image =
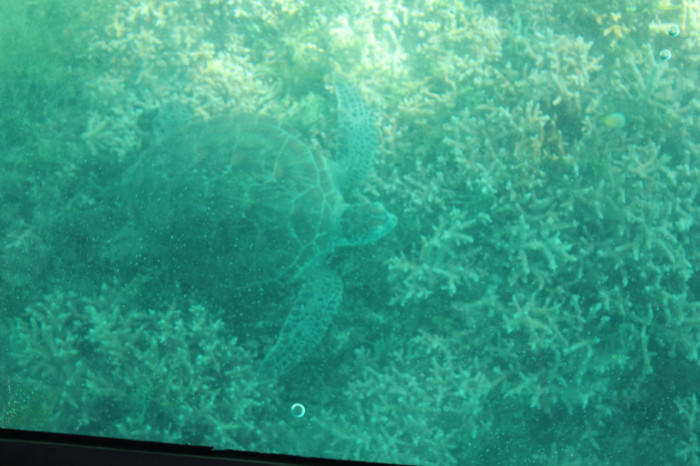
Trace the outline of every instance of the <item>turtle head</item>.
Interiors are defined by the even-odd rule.
[[[373,242],[387,235],[397,225],[397,217],[386,210],[382,203],[378,202],[371,203],[363,203],[348,205],[341,213],[339,224],[339,246],[354,246],[368,244]]]

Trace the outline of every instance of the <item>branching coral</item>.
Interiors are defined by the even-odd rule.
[[[256,428],[250,413],[261,405],[259,395],[251,377],[250,355],[239,346],[221,321],[201,306],[195,304],[184,310],[174,306],[159,310],[134,308],[119,295],[119,286],[104,287],[97,297],[81,297],[73,293],[54,293],[26,309],[25,315],[16,319],[9,340],[13,374],[32,386],[46,400],[44,424],[62,431],[184,442],[208,443],[239,449]]]
[[[328,406],[312,421],[315,428],[309,433],[319,442],[325,442],[327,454],[336,457],[354,458],[359,457],[374,461],[397,463],[446,464],[462,464],[465,458],[478,456],[472,452],[466,453],[470,442],[485,431],[489,430],[493,421],[492,412],[486,412],[486,399],[499,380],[499,370],[490,368],[476,356],[465,362],[455,340],[423,332],[409,340],[386,359],[388,365],[383,369],[366,364],[376,357],[364,348],[356,351],[353,364],[360,368],[362,375],[347,385],[347,402]],[[429,437],[416,434],[427,430],[433,433]]]
[[[189,3],[144,1],[119,3],[112,22],[107,28],[107,38],[101,34],[90,45],[92,56],[110,63],[109,69],[92,84],[95,104],[86,129],[81,136],[92,152],[107,151],[122,157],[139,147],[139,117],[146,111],[156,108],[165,102],[177,101],[189,104],[199,116],[209,116],[233,108],[239,111],[261,111],[261,96],[274,94],[251,64],[252,50],[246,46],[241,27],[254,27],[254,21],[242,19],[248,16],[238,8],[226,8],[221,4],[201,2]]]
[[[700,411],[698,409],[697,396],[694,394],[684,399],[678,399],[675,401],[679,414],[682,419],[688,438],[680,442],[679,447],[675,455],[680,458],[687,464],[697,465],[700,464],[700,428],[698,425]]]
[[[362,195],[379,197],[400,215],[397,232],[369,250],[339,253],[332,259],[355,271],[341,319],[347,326],[321,345],[339,362],[322,379],[306,418],[287,422],[269,408],[279,400],[272,393],[264,405],[250,371],[249,352],[230,339],[213,306],[147,306],[108,287],[97,297],[59,291],[78,288],[71,278],[54,272],[55,289],[14,321],[8,363],[19,387],[34,383],[43,394],[60,381],[64,390],[47,398],[46,414],[53,428],[250,448],[390,461],[456,464],[467,462],[514,463],[527,453],[543,462],[634,462],[677,449],[680,460],[697,463],[697,398],[686,388],[697,386],[700,351],[699,205],[700,103],[696,92],[699,33],[696,2],[596,1],[583,6],[560,2],[451,2],[446,0],[334,2],[218,0],[189,2],[120,0],[107,27],[94,32],[87,56],[104,67],[87,85],[93,101],[83,119],[82,141],[94,164],[86,189],[73,193],[53,222],[81,235],[52,242],[36,231],[29,202],[2,208],[3,263],[30,266],[27,255],[76,248],[62,257],[67,270],[87,259],[69,238],[105,238],[99,223],[118,224],[119,210],[110,211],[95,186],[112,182],[100,169],[126,163],[148,141],[152,111],[167,102],[185,103],[202,118],[236,109],[271,114],[309,134],[312,145],[333,152],[331,102],[323,88],[328,75],[339,68],[361,87],[377,111],[382,139],[377,174]],[[279,388],[303,399],[313,376],[302,371]],[[267,315],[242,315],[248,330],[275,326]],[[35,276],[2,271],[5,282],[27,283]],[[33,181],[39,201],[60,191]],[[625,125],[606,127],[606,113],[624,114]],[[388,283],[367,270],[382,270],[380,257],[387,257]],[[666,31],[670,21],[680,26],[680,35],[671,42]],[[665,425],[662,420],[677,410],[681,426]],[[659,59],[660,47],[673,48],[672,60]],[[157,283],[175,295],[174,279]],[[64,165],[75,182],[81,172]],[[375,346],[358,350],[359,340]]]
[[[442,128],[442,140],[426,139],[391,142],[399,154],[418,154],[409,172],[384,190],[404,206],[404,223],[415,233],[401,252],[388,261],[395,302],[404,306],[403,313],[422,312],[428,315],[449,315],[448,298],[466,303],[451,309],[470,309],[470,303],[490,303],[481,316],[470,314],[479,327],[493,329],[492,339],[473,350],[491,353],[500,367],[511,367],[502,386],[503,395],[552,414],[563,407],[570,416],[583,410],[602,422],[631,403],[628,390],[617,386],[614,374],[637,380],[654,379],[660,364],[680,352],[693,361],[697,356],[697,294],[689,285],[696,273],[697,254],[692,244],[697,235],[697,148],[684,134],[697,130],[692,87],[676,64],[657,61],[648,45],[622,58],[614,74],[602,73],[602,59],[588,55],[591,45],[581,39],[549,30],[511,39],[526,50],[525,59],[507,56],[507,64],[485,62],[483,73],[491,79],[465,81],[475,87],[471,94],[485,98],[447,118],[437,111],[422,119],[402,117],[429,103],[430,96],[413,94],[421,103],[401,108],[393,123],[402,134],[438,133],[428,128]],[[600,122],[604,108],[629,110],[635,131],[612,132]],[[515,350],[520,357],[494,350],[498,346]],[[504,55],[511,45],[503,44]]]

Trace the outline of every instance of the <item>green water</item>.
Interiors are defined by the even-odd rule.
[[[416,0],[308,1],[0,0],[0,345],[0,427],[216,446],[220,448],[411,464],[700,464],[700,247],[700,97],[700,5],[696,0],[555,2]],[[346,247],[350,229],[377,228],[397,216],[368,244]],[[352,97],[352,108],[337,107],[337,82]],[[287,343],[276,365],[270,358],[281,331]],[[304,325],[281,330],[291,313],[304,316]],[[275,377],[261,377],[262,362],[277,368]],[[348,204],[378,206],[344,211]]]

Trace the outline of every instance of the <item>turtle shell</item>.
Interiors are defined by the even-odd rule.
[[[162,260],[172,261],[172,267],[194,271],[204,278],[227,277],[232,285],[241,286],[292,278],[317,257],[331,250],[337,215],[342,198],[331,175],[329,161],[276,124],[274,120],[261,116],[244,114],[193,123],[175,132],[144,154],[133,170],[127,192],[133,203],[136,225],[146,239],[144,250]]]

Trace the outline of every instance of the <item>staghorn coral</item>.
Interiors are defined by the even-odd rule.
[[[201,441],[304,454],[450,464],[466,461],[509,464],[530,456],[540,463],[668,462],[675,449],[679,461],[697,461],[694,397],[700,355],[698,213],[700,104],[696,95],[698,35],[697,2],[528,2],[367,1],[357,2],[233,1],[161,2],[118,1],[106,31],[95,29],[88,56],[104,66],[97,79],[83,77],[93,98],[81,120],[83,149],[71,159],[93,163],[91,184],[70,194],[72,209],[59,209],[56,224],[80,225],[91,205],[105,205],[94,186],[113,181],[100,170],[129,161],[135,151],[149,143],[149,112],[167,102],[185,102],[205,117],[237,108],[272,114],[327,148],[331,103],[322,85],[335,64],[364,84],[362,91],[378,110],[381,135],[378,173],[361,195],[379,197],[401,214],[396,235],[368,250],[338,253],[333,259],[349,280],[339,331],[322,342],[315,360],[302,366],[262,404],[244,369],[239,387],[255,407],[258,431],[206,416],[196,417],[197,432],[184,432],[179,409],[209,412],[214,402],[232,410],[230,402],[197,391],[191,379],[166,386],[144,379],[142,388],[156,401],[144,404],[105,386],[95,386],[123,404],[114,408],[123,427],[147,438]],[[75,278],[49,270],[56,287],[46,300],[26,308],[44,326],[31,341],[52,335],[66,365],[80,374],[66,393],[77,393],[80,380],[97,380],[111,364],[104,356],[88,375],[91,360],[71,353],[67,335],[84,332],[65,317],[68,308],[83,316],[75,321],[88,328],[91,307],[114,311],[120,319],[143,312],[145,321],[157,317],[143,309],[164,309],[163,331],[147,324],[143,338],[162,336],[179,359],[184,351],[168,335],[190,342],[191,334],[176,324],[179,315],[196,320],[190,311],[170,311],[161,303],[144,307],[138,292],[121,302],[107,292],[101,305],[93,298],[61,297],[60,289],[75,289]],[[2,210],[6,246],[36,230],[30,206],[22,202]],[[258,312],[230,314],[233,334],[275,335],[275,311]],[[120,367],[131,361],[113,348],[117,341],[134,339],[156,356],[136,367],[161,367],[164,354],[117,326],[102,326],[101,337]],[[72,415],[71,398],[87,407],[84,420],[66,417],[83,432],[106,432],[94,410],[106,405],[62,393],[56,405]],[[42,250],[61,255],[66,270],[83,262],[82,243],[42,236]],[[18,386],[37,379],[31,368],[19,370],[17,360],[46,367],[47,348],[37,357],[13,348]],[[140,270],[137,278],[166,295],[181,292],[168,273]],[[102,219],[118,224],[104,207],[93,210],[80,238],[104,238]],[[278,395],[307,402],[306,418],[291,421],[286,403],[278,410]],[[628,125],[614,130],[603,125],[600,118],[612,111],[625,114]],[[207,304],[199,324],[217,329],[214,307]],[[39,201],[64,195],[34,181]],[[175,365],[184,374],[210,366],[196,360]],[[677,41],[669,39],[663,26],[672,22],[682,28]],[[674,58],[666,63],[657,58],[661,48],[672,48]],[[231,351],[233,360],[250,355],[236,344]],[[22,262],[21,249],[10,247],[8,259]],[[29,332],[31,318],[25,315],[17,328]],[[93,348],[89,337],[80,336],[81,350]],[[389,271],[387,287],[381,263],[385,258]],[[85,281],[110,274],[92,272]],[[319,388],[309,397],[308,383]]]
[[[418,154],[411,171],[380,190],[398,201],[404,213],[401,221],[414,231],[405,237],[404,250],[388,261],[395,303],[403,306],[402,314],[422,313],[435,320],[453,315],[452,326],[458,327],[464,313],[476,328],[493,329],[490,339],[465,340],[475,353],[494,357],[493,363],[508,368],[501,395],[553,416],[563,408],[571,417],[582,411],[594,416],[598,424],[588,426],[591,445],[601,441],[601,430],[613,428],[610,417],[635,405],[642,382],[664,384],[662,376],[654,376],[660,363],[680,353],[692,361],[696,360],[698,293],[692,288],[698,257],[692,242],[697,241],[697,147],[687,135],[698,130],[692,86],[680,69],[684,64],[659,62],[647,44],[623,56],[615,73],[603,75],[601,58],[588,55],[591,43],[547,29],[536,34],[508,37],[502,47],[507,63],[486,63],[480,73],[499,77],[471,83],[485,99],[450,116],[432,113],[431,120],[397,124],[399,134],[438,134],[429,128],[443,128],[443,139],[396,141],[393,146],[398,154]],[[632,114],[634,131],[608,132],[599,121],[607,104]],[[507,55],[515,43],[525,49],[524,59]],[[615,383],[619,376],[636,382],[626,388]],[[416,96],[422,102],[411,109],[426,105],[430,98]]]
[[[258,19],[245,20],[252,14],[237,8],[228,8],[220,2],[155,2],[126,1],[118,3],[105,35],[101,33],[90,44],[90,55],[111,64],[91,85],[95,102],[85,130],[80,136],[94,155],[99,151],[108,151],[121,159],[139,147],[140,137],[139,118],[146,111],[155,109],[165,102],[182,102],[193,108],[198,116],[205,117],[233,108],[239,111],[261,111],[262,98],[273,95],[272,89],[262,78],[251,62],[252,51],[246,44],[247,40],[240,32],[259,27]]]
[[[222,321],[198,304],[182,310],[174,304],[161,310],[135,308],[124,301],[123,290],[116,285],[103,287],[98,297],[82,297],[70,292],[56,292],[27,307],[24,315],[15,319],[9,338],[11,373],[41,395],[44,403],[41,407],[47,418],[38,420],[52,430],[190,443],[207,443],[230,448],[241,448],[251,437],[256,425],[251,414],[261,406],[260,396],[251,377],[250,355],[229,334]]]
[[[698,418],[698,413],[697,396],[694,394],[689,397],[682,399],[677,399],[675,402],[679,415],[682,419],[685,426],[687,436],[687,440],[683,440],[679,443],[679,447],[675,455],[680,458],[687,464],[696,465],[700,464],[700,451],[699,430],[697,426]]]
[[[432,232],[422,238],[419,256],[420,268],[398,258],[389,261],[390,270],[397,272],[396,280],[418,281],[415,273],[426,275],[424,288],[431,290],[446,289],[453,296],[460,284],[474,282],[477,276],[464,268],[464,264],[476,264],[478,260],[457,261],[450,250],[471,249],[467,254],[478,254],[473,246],[465,248],[486,228],[501,227],[500,221],[493,222],[496,211],[516,221],[509,236],[518,240],[504,239],[505,244],[523,265],[520,269],[526,275],[530,275],[526,251],[547,256],[546,270],[556,271],[558,261],[567,262],[573,257],[567,252],[570,246],[560,241],[561,227],[554,218],[544,232],[537,227],[532,231],[525,218],[526,213],[514,206],[509,213],[501,212],[523,197],[544,218],[551,207],[548,199],[539,199],[546,189],[546,164],[565,150],[560,114],[546,115],[541,106],[564,115],[581,108],[581,93],[590,94],[588,73],[599,68],[596,58],[588,59],[580,51],[588,46],[579,39],[564,45],[565,38],[530,44],[528,57],[563,56],[561,60],[550,63],[550,70],[536,68],[524,79],[505,83],[495,77],[481,86],[491,90],[491,102],[498,98],[500,103],[482,103],[463,109],[460,114],[446,118],[442,125],[444,135],[437,153],[416,162],[414,173],[406,175],[401,182],[403,189],[392,188],[397,196],[411,194],[406,211],[437,214],[439,220],[433,223]],[[544,83],[531,100],[520,101],[520,93],[533,82]],[[576,77],[568,84],[557,78],[562,75]],[[409,299],[405,294],[395,299],[404,303]],[[531,50],[534,45],[552,50]],[[529,62],[524,62],[519,65],[529,71]],[[545,237],[535,239],[534,234]],[[517,76],[515,69],[510,75]]]
[[[491,429],[493,414],[486,401],[494,387],[499,383],[499,370],[491,368],[478,357],[466,357],[459,349],[458,340],[422,332],[386,356],[364,347],[356,350],[349,362],[360,372],[344,387],[342,399],[326,400],[309,417],[308,421],[297,427],[308,441],[292,450],[296,454],[314,453],[337,458],[362,458],[366,460],[402,464],[462,464],[466,459],[478,457],[478,451],[481,447],[475,439]],[[280,438],[281,444],[294,445],[290,435]],[[430,435],[420,435],[430,431]]]

